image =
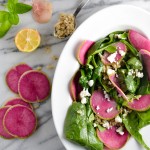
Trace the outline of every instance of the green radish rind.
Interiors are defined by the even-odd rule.
[[[32,112],[34,111],[25,106],[21,105],[17,104],[19,105],[15,105],[10,107],[9,108],[6,112],[4,116],[3,123],[4,129],[11,135],[16,138],[23,139],[27,138],[33,134],[36,130],[37,126],[37,118],[34,112]],[[27,110],[33,114],[35,120],[34,124],[35,122],[34,128],[32,128],[32,133],[31,131],[28,135],[24,136],[19,136],[18,133],[13,134],[11,130],[10,132],[10,128],[9,130],[8,127],[7,123],[9,122],[6,122],[6,117],[8,117],[9,113],[12,114],[11,110],[12,112],[12,110],[17,108],[18,107],[22,107],[22,108]],[[24,111],[20,116],[21,117],[17,117],[17,119],[21,118],[22,119]],[[11,124],[13,127],[13,128],[17,127],[15,125]],[[15,119],[13,117],[12,116],[11,120]],[[29,129],[25,129],[25,131],[27,130]],[[29,122],[30,124],[32,123],[30,122]],[[18,132],[18,127],[17,130]],[[24,131],[23,129],[22,132]],[[17,122],[18,124],[18,121]]]

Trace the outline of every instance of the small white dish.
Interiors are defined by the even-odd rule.
[[[69,83],[72,77],[79,68],[78,60],[77,62],[75,55],[77,49],[83,40],[91,40],[95,41],[99,39],[104,37],[111,32],[119,30],[134,29],[142,33],[150,39],[150,13],[140,8],[134,6],[128,5],[116,5],[104,9],[96,13],[90,17],[80,25],[80,27],[76,30],[67,43],[62,53],[57,66],[53,82],[52,95],[51,97],[52,101],[52,110],[54,122],[58,135],[66,149],[69,150],[85,150],[82,146],[77,145],[70,142],[65,139],[63,131],[64,122],[66,115],[68,109],[72,102],[72,100],[69,91]],[[128,150],[132,148],[132,150],[144,150],[132,137],[122,149],[123,150]],[[150,125],[141,130],[141,132],[146,143],[150,146],[150,135],[149,133],[150,129]]]

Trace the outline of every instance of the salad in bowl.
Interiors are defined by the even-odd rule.
[[[69,107],[64,124],[64,132],[65,138],[72,142],[73,142],[92,150],[115,149],[121,149],[128,141],[131,136],[136,139],[139,144],[148,150],[150,149],[143,139],[139,131],[142,128],[149,124],[150,124],[150,66],[149,68],[150,60],[150,41],[145,37],[136,31],[132,30],[128,30],[124,31],[116,31],[97,41],[96,42],[88,40],[84,41],[78,50],[77,55],[77,59],[80,64],[80,68],[71,79],[69,87],[70,87],[70,93],[73,101],[71,106]]]

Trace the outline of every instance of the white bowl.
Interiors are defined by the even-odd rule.
[[[53,82],[52,94],[51,99],[52,97],[52,110],[54,122],[58,135],[66,149],[69,150],[84,150],[84,147],[72,143],[68,141],[64,138],[63,128],[66,115],[68,109],[72,102],[72,100],[69,91],[69,84],[70,80],[77,70],[78,70],[79,66],[78,62],[75,57],[75,53],[80,43],[84,40],[91,40],[95,41],[99,39],[104,37],[111,32],[119,30],[134,29],[142,33],[150,39],[150,13],[142,9],[138,8],[134,6],[126,5],[116,5],[104,9],[96,13],[90,17],[80,25],[80,27],[76,30],[67,43],[62,53],[57,66]],[[122,149],[123,150],[128,150],[132,148],[132,150],[142,150],[142,148],[132,137]],[[141,132],[146,143],[150,146],[150,136],[149,132],[150,130],[150,126],[144,128]]]

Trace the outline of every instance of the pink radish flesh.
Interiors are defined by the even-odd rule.
[[[25,72],[29,70],[32,70],[32,68],[26,64],[20,64],[14,67],[9,70],[6,76],[6,82],[8,86],[14,93],[18,93],[18,82],[21,75]]]
[[[119,51],[124,51],[126,53],[127,50],[126,45],[121,42],[116,42],[118,43],[113,43],[112,46],[116,47],[117,51],[117,54],[115,58],[115,62],[120,62],[120,60],[124,57],[120,55]],[[102,62],[106,65],[110,65],[111,63],[107,60],[107,56],[108,58],[111,54],[107,52],[104,52],[103,56],[101,58]]]
[[[73,99],[73,100],[77,100],[80,92],[82,91],[82,88],[80,84],[79,83],[79,79],[81,75],[82,74],[78,71],[75,75],[71,81],[70,86],[70,93]]]
[[[150,80],[150,65],[149,67],[150,63],[150,52],[146,50],[142,49],[141,49],[139,53],[141,54],[144,62],[144,66],[145,65],[148,76],[149,82]]]
[[[16,98],[10,99],[9,101],[5,103],[5,106],[13,106],[18,104],[23,105],[31,109],[33,109],[31,105],[31,104],[28,103],[22,100],[22,99],[18,97]]]
[[[23,138],[30,136],[35,130],[36,128],[36,117],[33,111],[27,107],[25,106],[20,105],[16,105],[11,107],[7,110],[7,111],[4,118],[4,125],[7,130],[10,134],[16,136],[14,137]]]
[[[19,94],[24,101],[25,99],[25,101],[33,103],[34,102],[39,102],[44,100],[49,96],[50,92],[50,83],[46,75],[43,73],[39,71],[29,71],[25,73],[24,73],[21,77],[19,81]]]
[[[141,49],[145,49],[149,51],[150,51],[150,40],[149,40],[145,37],[139,33],[133,30],[129,30],[129,33],[128,37],[130,42],[133,46],[139,50]]]
[[[117,105],[115,101],[113,100],[107,101],[109,100],[105,99],[105,97],[102,91],[94,91],[91,97],[91,107],[94,112],[101,118],[106,119],[111,119],[115,117],[119,113],[117,109],[116,110]],[[108,110],[108,109],[110,109],[109,113]]]
[[[9,134],[9,133],[5,131],[3,124],[3,119],[6,112],[9,108],[10,107],[4,107],[0,108],[0,136],[4,137],[5,138],[9,139],[13,138],[13,136]]]
[[[146,95],[141,96],[138,100],[134,99],[136,100],[133,100],[133,102],[128,102],[127,107],[129,107],[131,109],[139,111],[145,111],[150,108],[150,94]]]
[[[118,133],[116,131],[117,128],[113,126],[112,128],[104,130],[105,131],[101,131],[97,130],[97,135],[100,140],[101,141],[103,142],[105,146],[111,149],[119,149],[123,147],[126,143],[128,139],[129,135],[129,134],[126,129],[124,129],[124,133],[125,134],[121,135]]]
[[[121,90],[118,79],[117,80],[116,74],[107,75],[109,76],[109,79],[113,85],[117,90],[120,95],[126,100],[128,99],[124,92]]]
[[[85,41],[84,41],[82,45],[80,47],[77,53],[77,58],[80,64],[85,65],[86,63],[86,55],[89,49],[94,43],[93,41],[87,40]]]

